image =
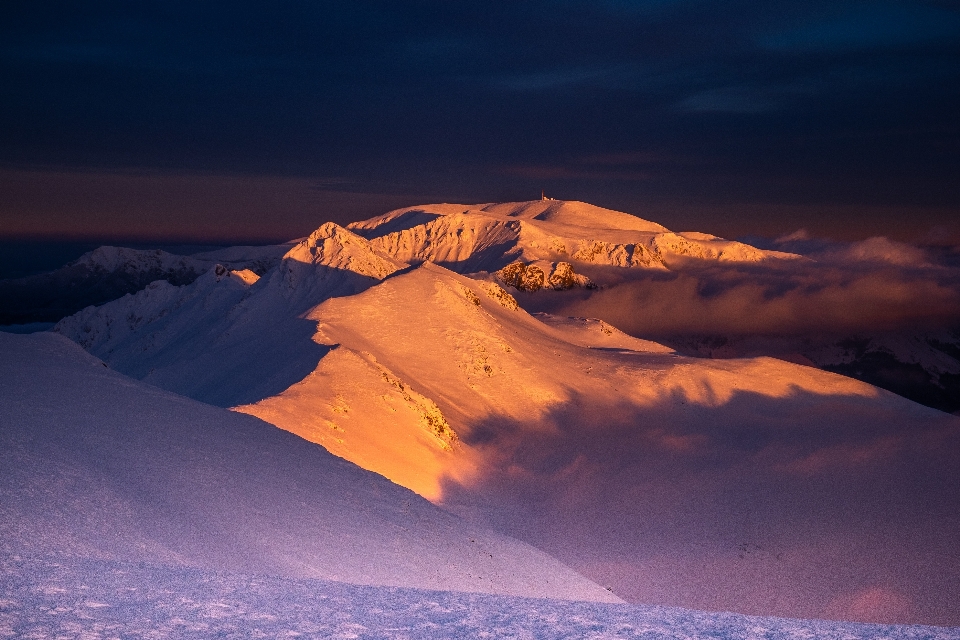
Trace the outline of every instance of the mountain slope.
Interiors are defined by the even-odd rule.
[[[515,540],[484,531],[442,511],[412,493],[340,459],[307,442],[247,416],[218,409],[139,383],[111,370],[60,336],[45,334],[22,336],[0,334],[0,460],[0,544],[5,555],[76,557],[338,580],[357,583],[616,602],[612,595],[546,555]]]
[[[76,339],[116,330],[116,338],[86,343],[92,352],[122,371],[202,400],[234,405],[392,479],[469,518],[522,538],[635,601],[788,616],[960,624],[960,615],[950,594],[960,591],[960,559],[955,555],[960,508],[960,421],[848,378],[772,359],[707,360],[682,357],[655,343],[633,340],[600,322],[531,317],[497,284],[466,278],[428,261],[412,269],[385,254],[380,244],[327,224],[242,294],[153,313],[150,323],[131,323],[150,303],[143,293],[62,322],[57,330]],[[179,290],[176,300],[194,299],[210,283],[202,279]]]
[[[108,361],[117,369],[158,386],[223,407],[252,402],[282,391],[311,372],[329,348],[312,340],[317,325],[303,315],[327,296],[356,294],[405,265],[372,250],[363,239],[336,225],[328,224],[289,250],[281,263],[262,278],[242,278],[218,265],[188,287],[176,288],[157,282],[141,292],[101,307],[86,309],[58,324],[56,330]]]

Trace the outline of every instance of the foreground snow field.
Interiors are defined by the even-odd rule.
[[[298,579],[104,561],[6,558],[0,564],[0,637],[69,638],[395,638],[399,639],[510,638],[535,640],[629,638],[652,640],[722,639],[795,640],[958,640],[960,629],[917,626],[895,626],[757,617],[660,607],[525,598],[457,592],[362,586],[312,579]]]

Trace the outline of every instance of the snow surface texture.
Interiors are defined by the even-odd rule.
[[[3,556],[48,556],[118,560],[386,585],[614,602],[617,598],[533,547],[468,524],[385,479],[327,453],[319,447],[248,416],[211,407],[119,375],[66,339],[49,333],[20,336],[0,333],[0,540]]]
[[[771,640],[957,640],[960,629],[874,625],[752,617],[675,609],[392,588],[367,587],[319,580],[305,580],[102,561],[7,558],[0,558],[0,637],[81,637],[216,638],[287,637],[436,639],[461,638],[526,638],[540,640],[559,638],[635,638],[677,640],[708,638],[747,638]]]
[[[328,223],[290,252],[281,264],[254,283],[210,273],[186,287],[147,291],[64,320],[56,328],[117,369],[175,392],[256,415],[395,481],[470,519],[529,542],[632,601],[796,617],[960,625],[960,556],[960,420],[844,377],[769,358],[709,360],[680,357],[664,346],[627,337],[601,321],[530,317],[497,283],[470,279],[429,261],[409,268],[383,244]],[[578,237],[613,242],[620,233],[662,233],[628,228],[621,214],[583,205],[557,203],[490,206],[493,216],[464,214],[453,205],[411,209],[353,227],[395,232],[460,215],[460,249],[449,239],[415,246],[448,252],[433,256],[464,271],[515,259],[503,233],[544,213]],[[408,258],[427,259],[417,249]]]

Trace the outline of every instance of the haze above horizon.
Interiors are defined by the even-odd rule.
[[[498,202],[534,199],[541,193],[625,211],[678,230],[699,230],[729,237],[754,234],[772,237],[805,228],[814,235],[853,240],[877,235],[928,243],[957,243],[960,163],[960,12],[948,2],[815,2],[789,7],[763,0],[718,5],[692,1],[632,1],[511,4],[422,2],[290,3],[275,5],[169,2],[161,6],[51,3],[13,7],[0,27],[0,194],[0,238],[190,240],[194,241],[281,240],[304,235],[328,219],[344,224],[400,207],[429,202]]]

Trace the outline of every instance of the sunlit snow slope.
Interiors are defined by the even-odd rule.
[[[544,200],[527,202],[471,205],[448,204],[426,205],[392,211],[383,216],[349,225],[350,229],[369,239],[374,247],[406,262],[432,261],[462,273],[497,270],[514,261],[551,263],[564,262],[663,269],[676,262],[690,259],[753,262],[774,258],[797,258],[791,254],[767,251],[702,233],[675,233],[658,224],[621,212],[605,209],[581,202]]]
[[[463,271],[493,268],[512,258],[503,247],[529,247],[495,239],[514,223],[583,226],[569,237],[585,239],[663,233],[657,225],[574,202],[485,206],[491,213],[426,212],[439,207],[414,208],[366,225],[395,233],[459,215],[488,230],[472,235],[461,225],[462,248],[449,238],[424,244],[408,255],[382,243],[328,223],[288,253],[282,264],[252,284],[223,268],[185,287],[160,286],[66,319],[56,329],[123,372],[192,397],[251,413],[414,490],[459,513],[530,542],[633,601],[799,617],[959,625],[960,549],[960,420],[844,377],[770,358],[709,360],[681,357],[661,345],[632,338],[597,320],[529,316],[497,283],[465,277],[432,262],[427,247],[463,251],[432,256]]]
[[[319,447],[251,417],[206,405],[141,383],[113,371],[63,337],[46,333],[23,336],[0,333],[0,540],[4,556],[66,557],[130,561],[372,584],[586,600],[617,601],[615,597],[543,553],[517,541],[469,525],[397,485],[331,455]]]

